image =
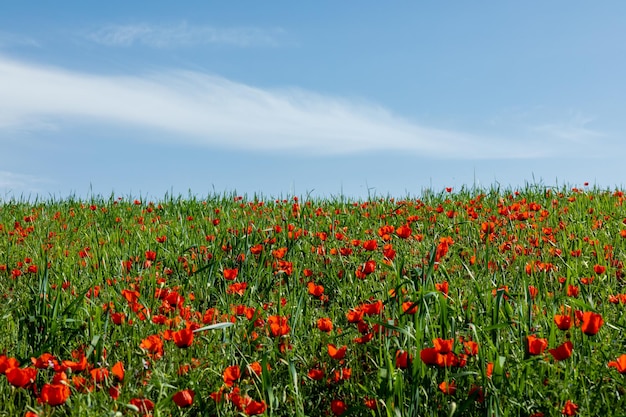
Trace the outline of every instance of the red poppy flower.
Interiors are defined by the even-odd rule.
[[[400,369],[407,369],[409,365],[410,358],[408,352],[403,350],[398,350],[396,353],[396,367]]]
[[[593,269],[596,274],[599,275],[603,274],[606,270],[606,267],[602,266],[598,264],[594,265]]]
[[[347,346],[342,346],[342,347],[338,349],[334,344],[328,344],[327,348],[329,354],[333,359],[340,360],[344,358],[347,350]]]
[[[262,368],[261,364],[257,361],[253,362],[248,365],[248,371],[249,375],[251,370],[255,375],[261,375],[262,373]],[[269,366],[268,364],[268,368],[269,370]]]
[[[622,374],[626,374],[626,354],[623,354],[618,357],[616,361],[611,361],[608,363],[608,367],[612,367],[616,368],[619,373]]]
[[[569,315],[558,315],[558,314],[554,316],[554,321],[557,326],[560,330],[569,330],[572,326],[572,317]]]
[[[314,380],[320,380],[324,378],[324,372],[322,369],[316,368],[314,368],[308,371],[308,377]]]
[[[133,398],[128,402],[132,405],[138,408],[141,413],[146,414],[150,413],[154,408],[154,404],[151,400],[143,398]]]
[[[232,268],[234,269],[225,269],[223,270],[224,278],[227,280],[233,280],[237,278],[238,274],[238,269],[236,268]]]
[[[534,335],[528,335],[527,338],[527,350],[530,355],[538,355],[542,354],[547,347],[548,343],[547,339],[538,338]]]
[[[231,284],[227,288],[226,293],[229,294],[236,294],[240,296],[243,296],[247,287],[247,283],[245,282],[239,282]]]
[[[41,390],[39,397],[39,402],[55,406],[63,404],[66,402],[70,395],[70,389],[68,385],[61,383],[56,384],[44,384]]]
[[[447,295],[449,290],[449,283],[446,281],[445,281],[441,283],[435,283],[435,287],[437,291],[439,291],[444,294]]]
[[[352,309],[346,313],[346,317],[348,322],[351,323],[358,323],[362,321],[363,319],[364,312],[362,308],[355,308],[357,309]]]
[[[373,251],[377,249],[378,245],[376,240],[367,240],[362,243],[362,247],[366,250],[369,251]]]
[[[432,347],[428,348],[425,348],[420,351],[420,357],[423,362],[427,365],[440,365],[442,362],[441,356],[436,348]]]
[[[103,382],[107,380],[109,376],[109,370],[105,368],[95,368],[90,371],[90,373],[91,377],[95,384],[98,384]]]
[[[193,390],[189,389],[185,389],[177,392],[173,395],[172,400],[177,406],[182,408],[191,406],[193,402],[195,394]]]
[[[378,300],[378,301],[361,305],[360,310],[366,315],[378,315],[382,312],[383,306],[382,300]]]
[[[119,385],[112,385],[108,390],[109,395],[113,400],[117,400],[119,397],[121,393],[121,386]]]
[[[12,385],[18,387],[25,387],[29,385],[34,382],[37,374],[37,368],[28,367],[26,368],[12,368],[7,371],[6,374],[7,381]]]
[[[19,362],[16,358],[10,357],[5,356],[7,355],[0,355],[0,374],[6,374],[7,371],[12,368],[16,368],[19,367]]]
[[[325,332],[331,332],[333,328],[333,324],[331,319],[329,318],[319,318],[317,322],[317,326],[320,331]]]
[[[417,302],[411,301],[407,301],[403,303],[402,303],[401,307],[404,314],[416,314],[417,312],[418,306]]]
[[[474,341],[470,340],[463,343],[465,352],[468,355],[474,356],[478,354],[479,348],[479,344]]]
[[[401,238],[405,239],[409,237],[411,237],[410,236],[412,232],[411,228],[406,224],[404,224],[396,229],[396,235]]]
[[[290,330],[287,317],[274,315],[268,317],[267,324],[269,325],[271,334],[274,337],[278,337],[283,336],[289,334]]]
[[[111,369],[112,373],[116,379],[120,382],[124,380],[125,372],[125,370],[122,362],[117,362]]]
[[[151,357],[157,359],[163,357],[163,341],[159,335],[151,335],[144,339],[143,339],[140,345],[140,348],[146,350]]]
[[[438,385],[439,388],[442,393],[449,395],[453,395],[455,394],[457,389],[455,381],[451,381],[449,384],[447,381],[444,381]]]
[[[253,400],[249,401],[244,410],[245,414],[250,416],[263,414],[266,410],[267,407],[264,401],[256,401]]]
[[[39,369],[59,369],[59,364],[57,360],[54,356],[49,353],[44,353],[37,358],[31,358],[31,363],[32,361],[33,366]]]
[[[125,313],[121,312],[115,312],[111,314],[111,319],[115,325],[122,325],[125,321]]]
[[[577,414],[578,410],[579,407],[575,404],[569,400],[567,400],[561,412],[563,414],[567,416],[573,416]]]
[[[66,360],[62,361],[62,365],[64,368],[68,368],[72,370],[74,372],[80,372],[84,371],[87,367],[88,363],[84,353],[78,353],[78,360],[76,361]]]
[[[555,360],[559,361],[564,360],[568,358],[572,355],[573,350],[573,346],[572,342],[568,340],[556,348],[554,349],[550,349],[549,352],[554,358]]]
[[[223,377],[224,383],[228,386],[232,386],[241,376],[241,371],[239,366],[238,365],[234,365],[226,368],[223,373]]]
[[[330,405],[332,413],[337,416],[344,414],[347,409],[347,407],[343,400],[335,399],[333,400],[332,400]]]
[[[567,296],[570,297],[574,297],[574,298],[578,297],[580,291],[578,286],[570,285],[568,285],[567,288]]]
[[[194,339],[194,335],[191,328],[186,328],[178,331],[173,332],[172,336],[175,343],[177,347],[182,348],[190,347]]]
[[[600,314],[592,312],[584,312],[582,318],[582,324],[581,328],[583,332],[587,335],[593,335],[597,334],[600,328],[604,324],[602,316]]]
[[[434,346],[438,353],[445,354],[452,351],[453,343],[454,343],[454,339],[447,339],[435,338],[437,339],[433,339],[433,342]]]

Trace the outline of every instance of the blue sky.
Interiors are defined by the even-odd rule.
[[[419,196],[427,187],[439,191],[445,187],[522,188],[527,184],[621,188],[626,182],[626,171],[621,168],[625,153],[626,65],[626,2],[543,1],[357,2],[255,2],[167,1],[133,2],[112,0],[105,2],[5,2],[0,17],[0,198],[112,195],[160,198],[166,194],[203,196],[222,193],[270,197],[298,195],[316,197]]]

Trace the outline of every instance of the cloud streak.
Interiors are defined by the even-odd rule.
[[[209,26],[190,25],[186,23],[162,26],[140,23],[138,24],[116,25],[107,25],[88,34],[87,38],[94,42],[107,46],[122,47],[130,47],[136,45],[142,45],[154,48],[163,48],[186,47],[211,44],[229,45],[239,47],[268,46],[277,46],[281,44],[285,34],[284,30],[278,28],[266,29],[250,27],[220,28]]]
[[[327,155],[332,154],[350,154],[369,151],[393,151],[410,152],[420,156],[469,159],[484,158],[524,158],[541,157],[560,152],[559,148],[551,148],[544,140],[536,142],[478,136],[456,131],[423,126],[398,116],[383,107],[370,103],[318,94],[296,89],[261,89],[203,73],[184,71],[165,71],[133,76],[115,76],[95,75],[17,61],[0,56],[0,142],[8,136],[7,132],[41,127],[48,129],[87,124],[101,131],[109,126],[112,130],[126,127],[146,131],[140,136],[199,146],[274,152],[291,152]]]
[[[21,190],[27,192],[40,192],[42,186],[51,183],[50,180],[32,175],[0,170],[0,190],[8,192],[15,190]]]

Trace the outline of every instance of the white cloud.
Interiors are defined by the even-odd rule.
[[[579,114],[566,121],[541,124],[533,127],[533,130],[552,137],[575,143],[582,144],[587,143],[592,140],[605,136],[604,134],[595,130],[589,128],[588,125],[593,122],[592,118],[585,118]]]
[[[5,171],[0,171],[0,189],[6,192],[10,192],[14,190],[19,190],[29,192],[36,192],[40,191],[40,187],[45,184],[50,183],[50,181],[46,179],[31,175]]]
[[[31,47],[41,47],[40,43],[33,39],[29,37],[12,33],[4,32],[0,31],[0,47],[20,47],[24,46]]]
[[[364,151],[403,151],[425,156],[456,158],[522,158],[547,156],[561,151],[542,141],[514,140],[472,135],[460,132],[423,126],[397,116],[381,106],[356,100],[350,100],[294,89],[262,89],[197,72],[172,71],[125,77],[86,74],[11,60],[0,56],[0,142],[8,137],[7,132],[41,127],[47,129],[90,123],[100,132],[108,126],[117,129],[124,127],[146,130],[142,137],[208,147],[225,147],[250,150],[302,152],[324,154],[347,154]]]
[[[160,26],[141,23],[137,24],[117,25],[107,25],[86,35],[90,40],[105,45],[127,47],[138,44],[156,48],[164,48],[212,44],[221,44],[241,47],[260,46],[276,46],[282,43],[285,33],[282,29],[277,28],[271,29],[266,29],[250,27],[220,28],[209,26],[188,25],[187,23],[165,26]]]

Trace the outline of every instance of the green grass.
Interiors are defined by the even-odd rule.
[[[623,269],[626,213],[621,190],[563,189],[529,186],[522,190],[464,190],[424,194],[419,198],[372,198],[367,201],[245,198],[228,195],[199,198],[169,198],[156,202],[103,198],[38,201],[5,200],[0,207],[0,316],[5,324],[0,336],[0,371],[0,415],[23,416],[28,410],[41,416],[142,415],[137,400],[150,399],[152,416],[243,415],[262,410],[269,416],[361,415],[366,416],[502,416],[561,415],[567,402],[576,403],[578,415],[618,415],[626,406],[623,374],[609,364],[626,352]],[[17,388],[7,360],[14,357],[22,368],[35,366],[35,359],[50,353],[55,359],[40,365],[35,380]],[[63,371],[70,395],[62,404],[53,406],[41,392],[45,384],[59,383]],[[600,313],[603,323],[594,335],[583,333],[582,312]],[[172,334],[187,327],[196,330],[190,347],[177,347]],[[570,340],[573,346],[571,356],[558,362],[549,351]],[[195,392],[191,406],[179,407],[172,398],[183,389]],[[573,324],[569,330],[559,330],[553,316],[569,312]],[[527,346],[531,334],[547,342],[537,355]],[[62,361],[78,360],[83,354],[87,360],[86,370],[70,369]],[[226,384],[225,369],[238,365],[241,376]],[[331,358],[328,346],[347,347],[344,358]],[[321,331],[316,324],[320,318],[330,318],[333,330]],[[162,341],[162,349],[150,350],[146,340],[151,336]],[[113,374],[113,365],[120,363],[125,370],[123,381]],[[98,368],[110,372],[102,381],[92,379]],[[452,341],[450,349],[440,347],[442,339]],[[408,238],[400,228],[406,224],[411,229]],[[442,382],[454,387],[444,393]],[[227,279],[234,269],[237,278]]]

